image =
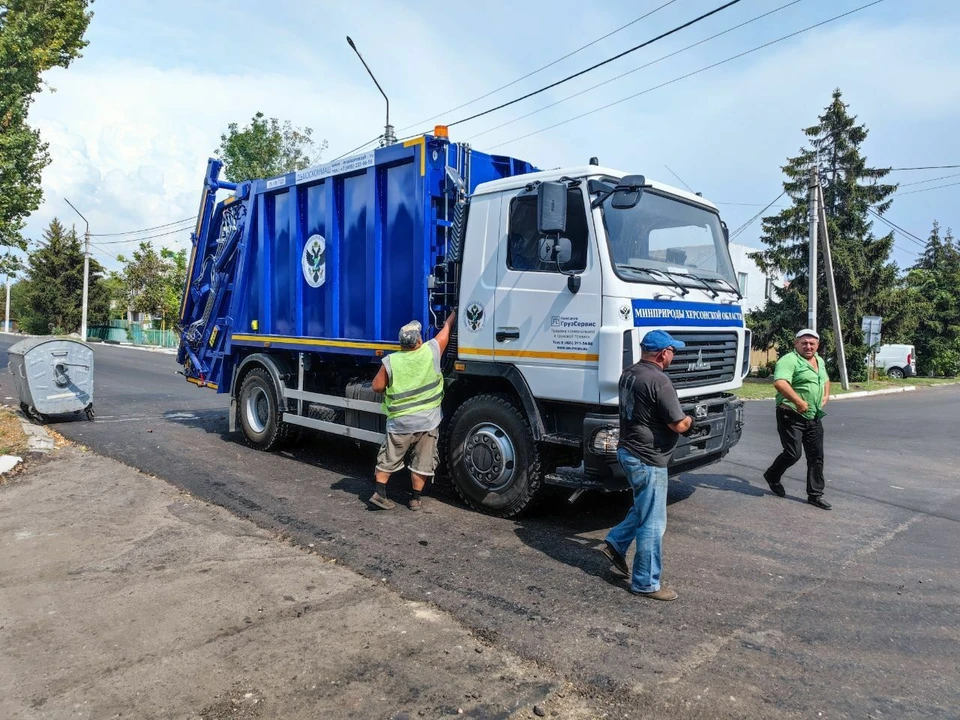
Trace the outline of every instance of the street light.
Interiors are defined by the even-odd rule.
[[[396,143],[396,139],[393,126],[390,124],[389,113],[389,100],[351,38],[347,35],[346,40],[350,46],[355,52],[386,101],[386,122],[382,145],[385,146],[391,145]]]
[[[89,245],[90,241],[89,224],[87,220],[68,199],[64,198],[67,203],[83,220],[86,226],[85,233],[84,265],[83,278],[82,303],[82,314],[80,336],[81,334],[81,340],[85,342],[87,338],[88,295],[89,271]]]

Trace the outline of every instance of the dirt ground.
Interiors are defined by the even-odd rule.
[[[586,697],[544,671],[483,642],[431,605],[405,601],[381,585],[182,492],[162,481],[76,447],[62,447],[45,457],[32,459],[25,471],[0,488],[0,687],[0,717],[12,719],[67,718],[435,718],[604,718],[600,699]]]

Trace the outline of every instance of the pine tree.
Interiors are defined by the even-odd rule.
[[[806,313],[808,289],[809,219],[808,190],[810,169],[817,165],[823,194],[849,376],[853,381],[865,378],[867,349],[860,329],[863,315],[884,315],[884,329],[896,334],[903,295],[896,293],[898,267],[889,260],[894,235],[877,238],[873,235],[869,209],[881,214],[889,209],[896,186],[880,182],[890,170],[869,167],[861,149],[869,131],[849,111],[838,88],[817,124],[803,130],[810,144],[782,168],[787,180],[782,184],[793,204],[776,215],[763,218],[763,241],[767,249],[751,255],[765,273],[775,271],[791,279],[788,288],[777,292],[779,297],[756,314],[754,325],[767,330],[758,334],[758,340],[769,339],[781,352],[792,348],[794,331],[807,325]],[[817,264],[819,289],[817,312],[822,340],[821,351],[833,370],[835,349],[822,255]]]
[[[939,225],[935,220],[923,253],[906,277],[906,289],[912,300],[914,323],[908,338],[915,346],[917,351],[918,369],[921,374],[954,375],[960,373],[960,252],[949,228],[941,238]]]
[[[59,220],[54,218],[45,231],[39,248],[29,256],[27,276],[28,289],[26,306],[21,325],[23,330],[31,334],[68,333],[79,329],[82,314],[83,254],[80,241],[74,229],[68,232]],[[89,264],[90,274],[88,296],[88,324],[106,321],[109,308],[107,293],[100,282],[104,268],[92,257]]]

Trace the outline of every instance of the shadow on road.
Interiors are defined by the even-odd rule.
[[[754,497],[761,497],[769,492],[764,489],[754,486],[747,480],[737,476],[718,474],[687,473],[680,476],[680,482],[693,488],[701,487],[707,489],[735,492]]]

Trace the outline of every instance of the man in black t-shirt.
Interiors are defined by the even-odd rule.
[[[675,349],[683,348],[685,344],[661,330],[647,332],[641,342],[641,360],[623,371],[619,383],[620,435],[618,447],[618,459],[633,490],[633,504],[625,519],[608,533],[601,551],[619,571],[631,578],[630,592],[651,599],[668,601],[677,599],[677,591],[661,586],[662,540],[666,525],[666,503],[668,484],[667,468],[679,435],[690,429],[694,421],[683,412],[675,388],[663,371],[673,360]],[[632,574],[628,569],[625,557],[630,544],[635,541],[636,545]]]

